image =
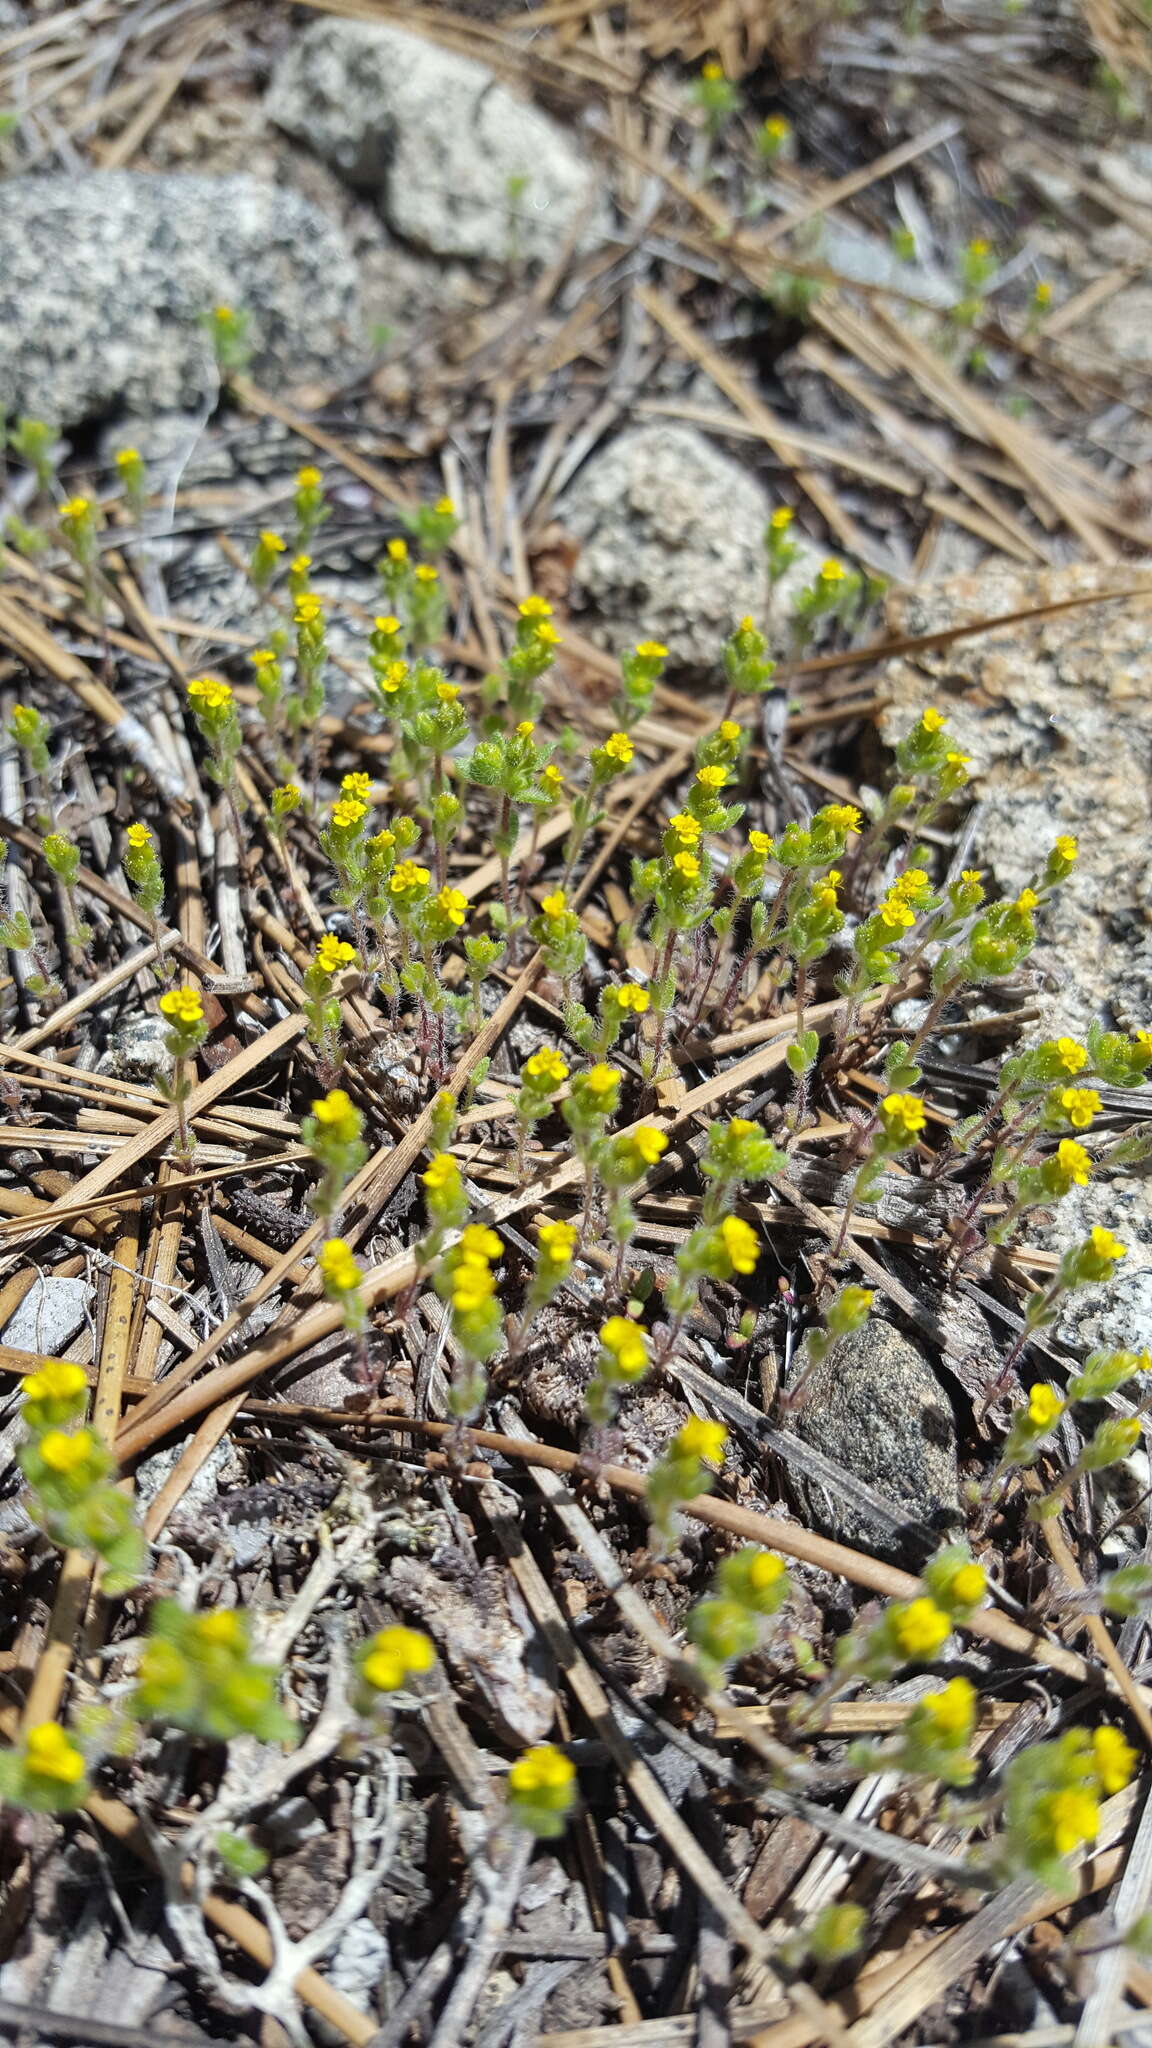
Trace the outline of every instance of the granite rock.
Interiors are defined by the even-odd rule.
[[[201,316],[219,302],[244,310],[250,318],[254,377],[271,387],[332,376],[337,365],[357,361],[360,346],[358,272],[338,227],[297,194],[242,176],[221,178],[112,171],[8,178],[0,218],[0,322],[6,338],[0,354],[0,409],[40,416],[69,427],[113,414],[196,407],[211,401],[218,379]]]
[[[294,39],[275,72],[264,106],[270,119],[314,150],[355,188],[371,194],[394,232],[416,247],[442,257],[502,263],[513,253],[541,263],[554,259],[575,230],[583,247],[599,238],[607,212],[595,168],[563,127],[501,83],[488,67],[392,25],[326,19],[312,24]]]

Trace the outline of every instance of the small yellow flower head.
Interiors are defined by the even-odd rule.
[[[558,797],[562,790],[563,784],[563,774],[557,765],[549,763],[541,770],[540,779],[541,785],[547,795],[554,799]]]
[[[567,1267],[572,1263],[578,1234],[575,1226],[562,1220],[542,1225],[538,1233],[538,1243],[542,1254],[553,1267]]]
[[[948,1597],[957,1606],[965,1608],[976,1607],[985,1599],[988,1587],[987,1574],[980,1565],[970,1562],[959,1566],[953,1573],[948,1586]]]
[[[653,1126],[640,1126],[631,1135],[630,1141],[636,1152],[648,1168],[657,1164],[668,1146],[668,1139],[665,1133]]]
[[[1030,888],[1025,888],[1019,894],[1015,901],[1015,908],[1025,915],[1030,915],[1039,905],[1039,896]]]
[[[647,1371],[650,1360],[649,1340],[642,1328],[626,1316],[613,1316],[602,1325],[599,1333],[600,1343],[610,1358],[613,1376],[629,1382],[637,1380]]]
[[[334,806],[332,814],[332,823],[339,829],[351,829],[360,823],[367,814],[367,805],[356,799],[343,799]]]
[[[208,677],[198,677],[190,680],[187,686],[187,693],[195,709],[214,711],[225,709],[233,704],[233,693],[229,685],[218,678]]]
[[[302,593],[296,600],[293,617],[296,626],[310,626],[323,619],[323,602],[315,593]]]
[[[627,983],[615,988],[614,993],[616,1004],[621,1011],[638,1016],[645,1014],[650,1006],[649,992],[635,984]]]
[[[751,830],[749,834],[749,846],[754,853],[761,856],[766,856],[771,853],[773,843],[769,834],[759,830]]]
[[[696,777],[697,783],[706,790],[715,792],[723,788],[728,779],[728,770],[723,764],[711,764],[700,768]]]
[[[422,1632],[402,1626],[393,1626],[380,1631],[371,1638],[359,1660],[359,1668],[362,1678],[374,1691],[391,1692],[399,1690],[409,1677],[425,1675],[435,1665],[435,1649],[429,1637]]]
[[[1117,1262],[1127,1256],[1127,1247],[1115,1237],[1111,1231],[1101,1226],[1096,1226],[1090,1231],[1089,1236],[1092,1249],[1098,1258]]]
[[[455,501],[449,496],[443,496],[434,503],[434,510],[441,518],[448,518],[455,517],[456,511]]]
[[[558,1088],[568,1079],[570,1070],[562,1054],[554,1048],[545,1047],[529,1057],[524,1066],[524,1079],[538,1087]]]
[[[828,558],[822,563],[820,571],[820,580],[827,584],[833,584],[845,580],[847,573],[842,563],[836,558]]]
[[[459,1257],[464,1261],[487,1262],[498,1259],[502,1254],[502,1242],[496,1231],[483,1224],[470,1223],[462,1231],[458,1249]]]
[[[190,1026],[203,1022],[204,1014],[201,998],[197,992],[189,988],[172,990],[160,997],[158,1006],[162,1015],[171,1019],[179,1025]]]
[[[345,1090],[337,1088],[330,1091],[325,1097],[314,1100],[312,1104],[312,1114],[320,1126],[336,1129],[348,1126],[354,1120],[358,1131],[360,1122],[359,1113]]]
[[[734,720],[723,720],[718,729],[719,738],[727,745],[735,745],[741,737],[742,727]]]
[[[710,60],[702,66],[701,77],[710,82],[716,82],[725,78],[724,66],[716,60]]]
[[[321,472],[315,466],[305,466],[298,471],[296,477],[296,485],[302,489],[309,490],[317,488],[322,482]]]
[[[584,1087],[594,1098],[607,1099],[619,1088],[622,1077],[619,1070],[605,1063],[597,1063],[580,1077]]]
[[[1039,308],[1044,308],[1049,305],[1052,295],[1052,284],[1046,280],[1038,280],[1034,288],[1033,295],[1033,303]]]
[[[929,733],[940,731],[946,723],[946,719],[936,708],[928,707],[922,714],[920,723],[923,729]]]
[[[398,618],[390,614],[375,617],[374,626],[381,634],[390,637],[400,632],[401,626]]]
[[[666,830],[673,835],[687,848],[695,847],[702,835],[702,829],[698,821],[690,813],[682,812],[673,816],[668,822]]]
[[[459,685],[443,682],[436,686],[436,695],[439,702],[445,704],[454,703],[459,699],[460,689]]]
[[[861,828],[861,813],[856,806],[848,804],[826,806],[821,814],[829,826],[838,831],[843,831],[851,835],[858,835]]]
[[[554,1744],[543,1744],[528,1749],[513,1763],[508,1774],[508,1788],[514,1799],[534,1802],[544,1795],[564,1794],[564,1804],[570,1803],[570,1796],[575,1780],[575,1768],[570,1759]]]
[[[327,1241],[320,1252],[318,1264],[326,1288],[340,1294],[352,1292],[361,1284],[362,1272],[347,1242],[339,1237]]]
[[[437,907],[453,926],[458,929],[463,926],[466,921],[468,909],[468,898],[457,888],[445,886],[438,894],[436,898]]]
[[[516,736],[522,739],[530,739],[535,731],[535,720],[525,719],[518,723],[515,729]]]
[[[541,910],[545,917],[553,919],[564,916],[567,906],[566,894],[563,889],[557,889],[541,900]]]
[[[758,1262],[760,1249],[755,1231],[741,1218],[731,1215],[724,1218],[719,1227],[724,1246],[734,1271],[739,1274],[748,1275],[754,1271]]]
[[[245,1616],[236,1608],[223,1608],[197,1615],[194,1624],[194,1634],[197,1645],[241,1653],[247,1650],[249,1642],[249,1629]]]
[[[371,778],[367,773],[353,772],[344,776],[341,783],[342,794],[363,804],[367,804],[371,787]]]
[[[670,1448],[676,1458],[698,1458],[701,1462],[718,1467],[722,1464],[729,1433],[724,1424],[694,1416],[683,1424],[672,1441]]]
[[[958,1677],[947,1683],[941,1690],[925,1695],[918,1703],[919,1710],[927,1719],[938,1736],[948,1742],[965,1741],[970,1736],[975,1720],[977,1696],[974,1686],[966,1678]]]
[[[1060,1141],[1056,1151],[1056,1158],[1060,1171],[1075,1185],[1084,1186],[1088,1184],[1091,1171],[1091,1161],[1083,1146],[1073,1140],[1066,1139]]]
[[[1054,1041],[1054,1050],[1060,1064],[1069,1075],[1073,1075],[1082,1070],[1087,1062],[1088,1056],[1086,1049],[1071,1037],[1065,1036]]]
[[[386,550],[389,560],[396,564],[406,563],[408,559],[408,549],[406,541],[402,538],[398,537],[388,541]]]
[[[627,766],[631,763],[634,753],[633,743],[627,734],[620,732],[613,732],[604,744],[604,752],[609,759],[623,767]]]
[[[473,1315],[490,1301],[495,1293],[495,1279],[488,1265],[478,1261],[462,1261],[453,1275],[451,1300],[454,1309],[462,1315]]]
[[[60,1476],[68,1476],[86,1464],[96,1448],[96,1440],[92,1432],[86,1428],[70,1433],[57,1429],[46,1432],[40,1439],[39,1448],[41,1457],[48,1470]]]
[[[380,686],[386,694],[394,694],[400,690],[409,678],[409,665],[401,660],[389,664],[380,678]]]
[[[540,595],[531,595],[519,603],[518,608],[519,615],[523,618],[531,620],[543,620],[551,618],[553,614],[553,606]]]
[[[285,552],[287,544],[283,538],[271,530],[264,530],[259,535],[259,542],[266,552],[276,554]]]
[[[910,1094],[893,1093],[883,1099],[880,1114],[886,1134],[904,1143],[910,1143],[926,1125],[926,1115],[923,1103],[920,1099]]]
[[[45,1360],[42,1366],[35,1372],[22,1378],[20,1385],[22,1393],[32,1400],[72,1399],[86,1391],[88,1382],[86,1373],[81,1366],[65,1361]]]
[[[441,1193],[454,1188],[460,1181],[460,1170],[457,1162],[451,1153],[441,1152],[434,1156],[422,1176],[422,1183],[427,1190],[434,1193]]]
[[[947,1639],[951,1626],[949,1617],[926,1595],[890,1610],[890,1623],[893,1640],[901,1653],[908,1659],[926,1660],[932,1658]]]
[[[635,649],[635,653],[644,660],[653,661],[665,660],[668,656],[668,650],[666,646],[653,640],[639,642]]]
[[[343,967],[353,964],[357,958],[356,949],[349,942],[340,940],[334,934],[326,934],[318,943],[314,960],[315,966],[326,975],[335,975]]]
[[[1102,1107],[1101,1099],[1095,1088],[1069,1088],[1059,1092],[1059,1106],[1074,1129],[1086,1129],[1090,1127],[1095,1116]]]
[[[1034,1430],[1048,1431],[1053,1427],[1065,1410],[1065,1404],[1054,1388],[1046,1383],[1039,1383],[1032,1386],[1029,1392],[1027,1407],[1027,1420]]]
[[[1054,843],[1055,851],[1063,862],[1073,863],[1077,860],[1079,851],[1077,839],[1073,835],[1063,834],[1058,836]]]
[[[812,904],[821,911],[830,912],[838,910],[837,892],[841,878],[838,871],[832,870],[820,881],[814,884],[812,890]]]
[[[673,856],[672,865],[677,874],[684,880],[688,882],[693,882],[699,879],[701,871],[700,862],[694,855],[687,852],[680,852]]]
[[[414,890],[427,886],[431,878],[429,869],[411,860],[404,860],[399,863],[389,879],[390,892],[397,897]]]
[[[141,849],[153,845],[152,834],[149,828],[141,823],[135,823],[128,826],[126,836],[129,846],[135,849]]]
[[[67,1785],[76,1785],[84,1778],[84,1758],[57,1722],[50,1721],[39,1724],[28,1731],[24,1745],[26,1766],[31,1776]]]
[[[1090,1792],[1079,1788],[1071,1787],[1056,1792],[1039,1802],[1038,1817],[1045,1822],[1054,1847],[1059,1855],[1069,1855],[1084,1843],[1094,1840],[1099,1832],[1100,1816],[1098,1802]]]
[[[1096,1729],[1092,1736],[1093,1759],[1102,1790],[1109,1796],[1122,1790],[1131,1782],[1137,1767],[1137,1753],[1117,1728],[1105,1725]]]
[[[123,470],[133,469],[141,460],[139,451],[131,447],[127,447],[117,452],[114,459],[117,467]]]
[[[417,565],[414,572],[415,579],[419,584],[430,585],[438,581],[438,571],[431,565],[422,563]]]
[[[770,525],[773,530],[779,533],[785,532],[793,523],[794,515],[792,508],[785,506],[780,506],[771,514]],[[765,123],[765,130],[787,130],[788,123],[778,120]]]
[[[76,496],[62,504],[59,509],[59,515],[62,521],[71,522],[82,521],[91,511],[91,501],[82,496]]]

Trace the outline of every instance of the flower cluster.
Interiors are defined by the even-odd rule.
[[[140,1654],[136,1682],[128,1704],[136,1720],[165,1723],[219,1742],[247,1733],[267,1742],[293,1740],[296,1728],[278,1702],[278,1670],[253,1658],[249,1617],[236,1608],[217,1608],[201,1614],[190,1614],[172,1600],[161,1599],[151,1609],[149,1633]]]
[[[66,1361],[48,1361],[22,1380],[22,1418],[30,1435],[16,1455],[30,1491],[30,1511],[49,1539],[61,1549],[76,1549],[103,1563],[103,1588],[110,1593],[122,1592],[137,1581],[145,1565],[145,1546],[129,1497],[115,1485],[116,1463],[108,1448],[92,1428],[80,1423],[88,1402],[88,1380],[82,1367]]]
[[[701,1675],[710,1687],[720,1683],[727,1667],[759,1647],[765,1618],[775,1615],[788,1596],[791,1582],[782,1560],[771,1552],[749,1546],[720,1562],[711,1592],[691,1609],[686,1624],[687,1636],[694,1646]]]

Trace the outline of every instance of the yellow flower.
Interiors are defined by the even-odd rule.
[[[957,1677],[950,1681],[939,1691],[927,1694],[918,1703],[920,1712],[932,1723],[934,1732],[946,1740],[965,1740],[970,1735],[975,1718],[977,1695],[974,1687],[967,1678]]]
[[[386,694],[395,694],[409,678],[409,665],[402,661],[397,661],[389,664],[380,680],[380,686]]]
[[[279,659],[277,653],[271,649],[255,649],[249,654],[248,658],[251,664],[257,671],[275,665]]]
[[[367,814],[367,805],[354,798],[340,800],[334,807],[332,814],[332,824],[340,829],[349,829],[357,825]]]
[[[401,629],[399,619],[393,615],[382,615],[374,618],[374,624],[381,634],[389,637],[398,633]]]
[[[915,911],[900,897],[893,892],[879,907],[877,915],[883,925],[894,933],[910,928],[915,924]]]
[[[473,1314],[487,1303],[495,1294],[495,1279],[489,1267],[477,1260],[460,1263],[453,1276],[452,1289],[452,1305],[460,1313],[466,1315]]]
[[[341,783],[342,794],[363,804],[367,804],[371,787],[371,778],[367,773],[355,772],[344,776]]]
[[[141,849],[152,845],[152,833],[146,825],[139,823],[135,823],[127,827],[126,837],[129,845],[136,849]]]
[[[630,1012],[638,1016],[645,1014],[650,1006],[649,991],[629,982],[618,987],[613,991],[618,1008],[625,1012]]]
[[[361,1270],[347,1242],[339,1237],[327,1241],[320,1252],[318,1263],[321,1274],[326,1286],[340,1293],[352,1292],[358,1287],[362,1278]]]
[[[503,1249],[501,1240],[495,1231],[483,1224],[470,1223],[462,1231],[458,1249],[459,1257],[465,1261],[486,1262],[500,1257]]]
[[[561,645],[561,636],[557,629],[549,623],[545,622],[540,624],[536,629],[535,637],[539,645],[555,647]]]
[[[114,459],[117,466],[122,469],[132,468],[141,461],[139,451],[130,446],[118,451]]]
[[[320,485],[322,480],[321,473],[315,466],[305,466],[298,471],[296,477],[297,486],[302,489],[311,490]]]
[[[680,852],[673,856],[672,865],[675,871],[686,881],[698,881],[701,871],[700,862],[695,856],[687,852]]]
[[[525,719],[518,723],[515,729],[516,736],[522,739],[530,739],[535,731],[535,720]]]
[[[846,579],[846,572],[842,563],[837,558],[828,558],[822,563],[820,571],[820,580],[826,583],[835,583]]]
[[[738,631],[745,634],[752,633],[756,631],[755,623],[752,615],[746,615],[741,619]]]
[[[762,1593],[779,1584],[786,1570],[783,1560],[774,1554],[766,1551],[760,1551],[750,1561],[747,1568],[747,1583],[753,1592]]]
[[[47,1431],[40,1440],[39,1449],[42,1460],[49,1470],[61,1476],[67,1476],[87,1464],[96,1446],[96,1440],[91,1431],[85,1428],[70,1434],[58,1429]]]
[[[436,902],[438,908],[454,927],[459,928],[465,923],[468,910],[468,900],[460,889],[445,886],[437,895]]]
[[[1072,1854],[1082,1843],[1094,1840],[1099,1831],[1100,1814],[1098,1803],[1089,1791],[1076,1788],[1068,1788],[1054,1793],[1039,1803],[1040,1817],[1046,1821],[1053,1845],[1060,1855]]]
[[[580,1077],[584,1088],[594,1096],[606,1098],[612,1094],[619,1084],[622,1078],[619,1070],[605,1063],[598,1063]]]
[[[759,1244],[755,1231],[743,1220],[733,1215],[724,1218],[719,1227],[721,1236],[729,1259],[735,1272],[744,1275],[752,1274],[759,1260]]]
[[[82,496],[76,496],[61,504],[59,511],[59,515],[62,521],[74,522],[84,519],[92,509],[90,500]]]
[[[197,1616],[194,1625],[195,1638],[199,1645],[242,1653],[248,1648],[248,1628],[243,1614],[235,1608],[221,1608]]]
[[[702,1462],[719,1467],[722,1463],[729,1432],[724,1424],[694,1416],[684,1423],[673,1440],[671,1448],[674,1457],[699,1458]]]
[[[696,846],[702,835],[702,829],[698,821],[689,813],[681,812],[669,819],[666,830],[674,835],[686,847]]]
[[[308,626],[323,618],[323,601],[314,593],[302,593],[296,600],[293,617],[296,626]]]
[[[395,896],[400,896],[410,891],[425,887],[430,881],[431,877],[429,869],[411,860],[404,860],[399,863],[389,879],[390,892]]]
[[[393,563],[401,564],[408,561],[408,549],[406,541],[402,538],[397,537],[388,541],[386,551],[389,558]]]
[[[553,1266],[568,1266],[573,1258],[578,1234],[574,1225],[560,1220],[542,1225],[538,1233],[538,1241],[541,1252]]]
[[[1033,301],[1036,306],[1041,308],[1045,307],[1050,303],[1052,294],[1052,287],[1050,282],[1046,280],[1038,280],[1033,291]]]
[[[1102,1106],[1101,1098],[1094,1088],[1065,1088],[1059,1095],[1059,1105],[1070,1124],[1077,1129],[1087,1129]]]
[[[1068,834],[1063,834],[1058,836],[1054,843],[1054,850],[1062,861],[1070,863],[1075,862],[1078,857],[1078,842],[1075,836]]]
[[[84,1759],[57,1722],[51,1721],[38,1724],[28,1731],[24,1746],[27,1769],[32,1776],[68,1785],[78,1784],[84,1776]]]
[[[562,1054],[554,1048],[545,1047],[529,1057],[524,1066],[524,1078],[531,1083],[538,1083],[550,1088],[559,1087],[568,1079],[570,1070]]]
[[[1056,1157],[1060,1171],[1076,1185],[1083,1186],[1088,1184],[1091,1170],[1091,1161],[1085,1149],[1075,1141],[1066,1139],[1060,1141],[1056,1151]]]
[[[723,720],[718,730],[720,739],[729,745],[734,745],[741,737],[742,728],[737,722],[730,720]]]
[[[553,919],[562,917],[565,913],[567,906],[565,892],[561,889],[557,889],[541,900],[541,910],[545,917]]]
[[[728,770],[723,764],[711,764],[703,767],[697,772],[696,782],[707,791],[719,791],[728,780]]]
[[[826,806],[822,814],[826,822],[835,830],[841,830],[851,834],[859,834],[861,823],[861,813],[856,806],[848,804]]]
[[[437,685],[436,692],[438,701],[445,704],[453,703],[458,700],[460,692],[459,685],[444,682]]]
[[[838,910],[837,893],[840,877],[836,871],[832,871],[822,880],[814,884],[812,891],[812,902],[814,907],[822,911],[829,912]]]
[[[332,934],[326,934],[317,945],[314,964],[323,974],[334,975],[344,966],[353,964],[357,958],[356,949],[349,942],[340,940]]]
[[[161,1014],[182,1025],[190,1026],[203,1022],[204,1014],[201,998],[197,992],[189,988],[172,990],[160,997],[158,1006]]]
[[[638,643],[635,649],[635,654],[645,660],[655,661],[667,659],[668,653],[667,647],[656,641],[650,640]]]
[[[415,580],[420,583],[430,585],[438,580],[438,571],[431,565],[422,563],[417,565],[414,572]]]
[[[233,692],[228,684],[216,678],[200,677],[190,680],[187,686],[187,693],[197,709],[217,710],[230,706],[233,701]]]
[[[1123,1790],[1134,1776],[1138,1761],[1136,1752],[1117,1728],[1105,1725],[1096,1729],[1092,1736],[1092,1746],[1096,1770],[1103,1791],[1110,1796]]]
[[[1046,1383],[1036,1383],[1029,1391],[1027,1410],[1028,1421],[1036,1430],[1050,1430],[1064,1412],[1065,1404],[1054,1388]]]
[[[611,1357],[615,1374],[627,1380],[639,1379],[647,1371],[650,1360],[649,1340],[642,1328],[626,1316],[613,1316],[602,1325],[599,1334],[601,1344]]]
[[[953,1572],[948,1588],[948,1597],[958,1606],[967,1608],[978,1606],[985,1599],[988,1584],[986,1571],[978,1564],[968,1563],[960,1566]]]
[[[554,1744],[543,1744],[528,1749],[511,1765],[508,1775],[508,1787],[515,1799],[528,1800],[539,1794],[566,1793],[573,1784],[576,1774],[571,1760]]]
[[[907,1659],[930,1659],[948,1638],[951,1626],[949,1618],[930,1597],[924,1596],[890,1610],[892,1637],[898,1649]]]
[[[611,760],[626,768],[632,760],[634,753],[633,743],[627,734],[620,732],[613,732],[604,744],[604,753]]]
[[[455,1187],[461,1177],[457,1161],[450,1153],[440,1152],[434,1156],[422,1176],[422,1184],[431,1192],[438,1193]]]
[[[553,606],[540,595],[531,595],[519,603],[518,608],[519,615],[524,618],[542,620],[551,618],[553,614]]]
[[[653,1126],[640,1126],[631,1135],[631,1143],[646,1166],[650,1167],[658,1163],[668,1145],[668,1138],[663,1132]]]
[[[766,856],[771,853],[773,845],[770,835],[760,830],[751,830],[749,834],[749,846],[752,851],[761,856]]]
[[[903,1139],[911,1139],[926,1126],[926,1114],[922,1100],[910,1094],[893,1093],[883,1099],[881,1106],[881,1116],[888,1135]]]
[[[402,1626],[394,1626],[379,1631],[370,1641],[360,1661],[360,1671],[367,1684],[375,1690],[385,1692],[398,1690],[410,1676],[424,1675],[434,1667],[435,1649],[429,1637],[422,1632]]]
[[[793,509],[784,505],[776,509],[771,516],[770,525],[775,532],[783,532],[793,523],[794,515]],[[764,125],[766,133],[770,133],[773,139],[782,140],[789,125],[781,119],[767,121]]]
[[[563,786],[563,776],[561,770],[554,764],[548,764],[541,771],[540,780],[543,788],[548,796],[554,798],[558,796]]]
[[[1026,888],[1019,893],[1015,901],[1015,908],[1023,914],[1028,915],[1038,907],[1040,899],[1031,888]]]
[[[37,1371],[24,1377],[20,1383],[21,1392],[29,1399],[35,1401],[72,1401],[87,1390],[87,1375],[82,1367],[71,1362],[46,1360]]]
[[[922,714],[920,723],[925,732],[934,733],[942,729],[946,723],[946,719],[936,708],[928,707]]]
[[[1097,1225],[1090,1232],[1090,1241],[1092,1249],[1099,1258],[1118,1262],[1127,1255],[1127,1247],[1116,1238],[1110,1230]]]
[[[305,553],[301,553],[294,557],[289,567],[290,574],[303,578],[312,564],[312,557]]]
[[[286,541],[272,530],[264,530],[259,535],[259,543],[266,552],[278,553],[286,551]]]
[[[1053,1048],[1060,1064],[1068,1074],[1073,1075],[1080,1071],[1087,1063],[1088,1055],[1086,1049],[1071,1037],[1065,1036],[1055,1040]]]
[[[701,75],[706,80],[710,82],[716,82],[724,79],[725,73],[722,64],[714,60],[710,60],[703,65]]]

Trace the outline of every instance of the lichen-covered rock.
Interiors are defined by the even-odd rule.
[[[1034,960],[1048,980],[1036,997],[1044,1012],[1040,1035],[1082,1034],[1095,1017],[1129,1031],[1152,1022],[1152,598],[1086,604],[1050,617],[1018,622],[890,663],[877,678],[878,695],[891,701],[881,729],[891,743],[929,703],[946,713],[960,749],[972,757],[981,811],[975,857],[1001,892],[1015,892],[1033,879],[1057,833],[1077,835],[1081,852],[1075,871],[1046,906]],[[898,633],[931,633],[971,620],[1148,582],[1147,569],[1129,562],[1122,569],[1089,565],[1030,574],[1010,565],[984,565],[979,572],[889,600],[889,625]]]
[[[652,637],[668,646],[674,667],[719,670],[721,645],[743,615],[763,616],[767,591],[763,535],[772,506],[754,478],[698,432],[676,423],[628,429],[587,462],[558,508],[559,518],[582,545],[576,568],[576,599],[587,610],[587,631],[614,651]],[[809,575],[820,556],[802,543]]]
[[[959,1516],[955,1419],[944,1390],[924,1355],[890,1324],[876,1317],[837,1344],[804,1386],[807,1397],[791,1425],[801,1438],[906,1516],[909,1527],[907,1545],[878,1530],[875,1520],[852,1502],[812,1479],[795,1477],[798,1490],[818,1527],[835,1539],[879,1555],[920,1557],[955,1531]]]
[[[339,362],[353,363],[360,347],[358,275],[339,228],[296,194],[243,176],[218,178],[110,171],[84,174],[15,177],[4,181],[0,228],[0,408],[71,426],[121,411],[144,413],[202,405],[216,388],[216,370],[200,317],[216,304],[226,303],[249,314],[255,376],[271,386],[331,376]]]
[[[578,239],[588,245],[602,230],[605,214],[599,179],[590,161],[563,128],[527,101],[507,89],[486,66],[392,25],[329,20],[314,23],[295,39],[276,70],[265,104],[268,117],[312,148],[358,189],[372,194],[392,229],[409,242],[443,257],[502,263],[515,255],[542,262],[552,260],[586,214]]]

